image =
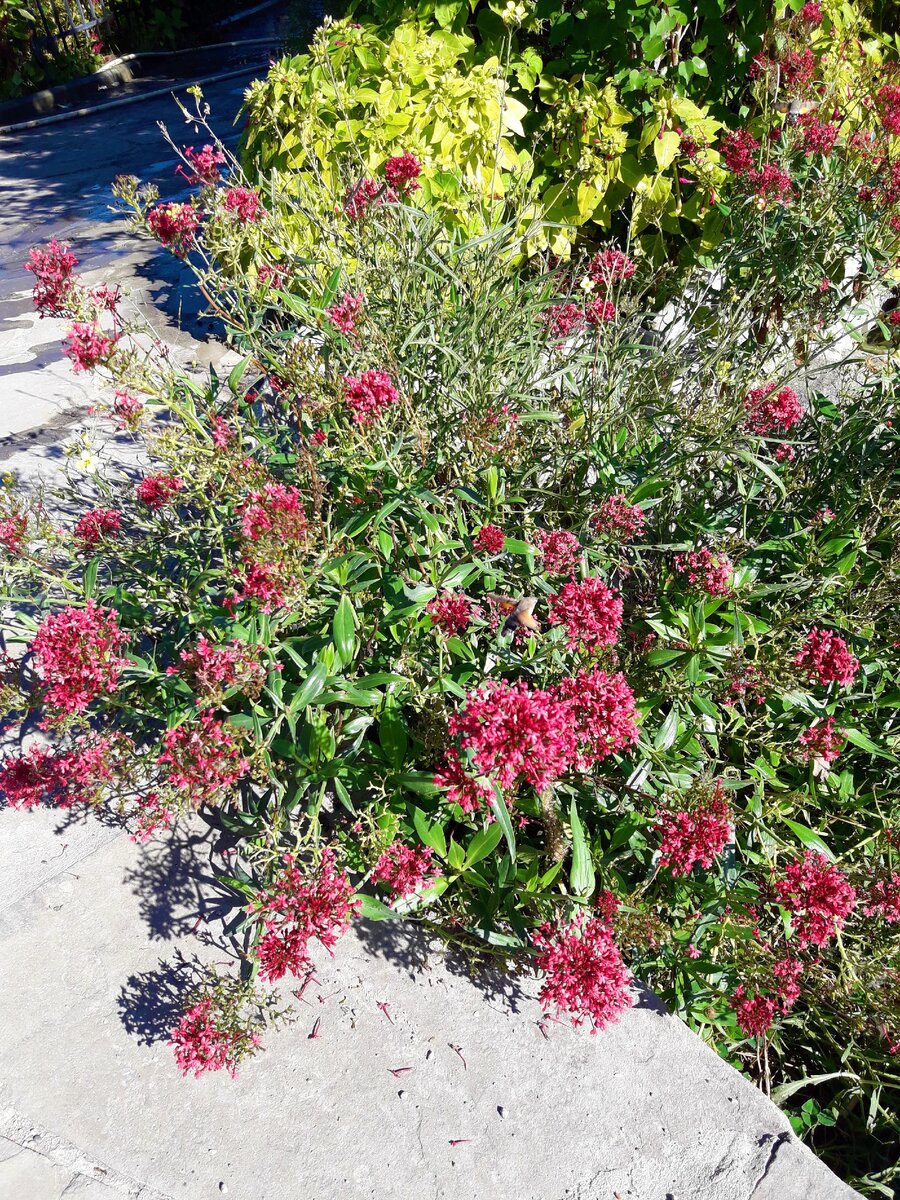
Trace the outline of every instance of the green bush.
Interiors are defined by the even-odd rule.
[[[330,947],[353,916],[417,920],[468,951],[539,970],[544,1008],[602,1027],[629,1003],[625,965],[712,1045],[784,1104],[809,1143],[871,1196],[896,1182],[898,969],[900,965],[898,559],[900,483],[895,325],[881,323],[887,352],[812,373],[846,328],[856,337],[871,320],[844,286],[822,290],[801,356],[789,291],[761,338],[751,324],[773,295],[763,258],[748,271],[745,246],[756,223],[775,263],[792,245],[791,211],[737,191],[722,242],[680,282],[615,248],[553,268],[539,255],[517,270],[531,236],[528,215],[516,210],[474,239],[447,230],[443,214],[378,188],[355,213],[326,196],[317,211],[318,242],[296,254],[296,228],[311,218],[288,193],[219,184],[214,150],[183,165],[203,176],[191,204],[169,206],[131,179],[118,184],[136,219],[188,260],[241,357],[227,379],[185,376],[99,294],[80,287],[56,247],[35,260],[41,307],[76,318],[66,346],[77,367],[102,371],[119,389],[108,417],[132,430],[151,462],[142,477],[98,471],[95,440],[73,447],[64,519],[8,490],[1,522],[11,635],[27,656],[4,664],[7,710],[41,713],[52,742],[6,758],[0,773],[8,804],[112,804],[146,837],[195,810],[234,839],[216,877],[232,905],[236,971],[193,995],[172,1039],[184,1070],[235,1067],[276,1005],[258,986],[306,974],[317,940]],[[85,512],[85,468],[95,497]],[[582,987],[565,972],[578,959]]]

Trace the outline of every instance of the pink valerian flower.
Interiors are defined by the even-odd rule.
[[[448,802],[457,803],[467,813],[475,812],[488,804],[493,791],[490,784],[470,777],[466,772],[455,749],[451,748],[446,752],[444,764],[434,774],[433,781],[436,786],[446,790]]]
[[[817,290],[820,295],[826,294],[832,285],[832,282],[829,277],[823,276],[820,280],[817,286]]]
[[[822,855],[808,850],[802,858],[787,865],[782,879],[776,881],[774,892],[778,903],[789,911],[794,934],[800,947],[809,945],[822,946],[840,930],[857,901],[856,892],[841,872]]]
[[[183,174],[190,185],[214,186],[222,176],[218,168],[226,162],[225,153],[206,143],[198,152],[192,146],[184,148],[182,152],[191,169],[190,175],[184,171],[180,164],[176,169],[177,173]]]
[[[97,322],[74,322],[69,329],[63,343],[63,351],[72,362],[75,373],[92,369],[106,362],[112,352],[116,339],[105,334]]]
[[[800,737],[800,742],[803,748],[800,752],[800,757],[806,761],[820,759],[829,766],[839,755],[844,736],[844,731],[836,727],[834,719],[829,717],[822,721],[815,721]]]
[[[24,546],[27,532],[28,520],[25,514],[15,514],[8,517],[0,519],[0,545],[10,556],[17,556],[21,553]]]
[[[819,527],[835,519],[835,515],[833,511],[830,507],[826,506],[816,512],[810,522],[814,527]]]
[[[747,415],[744,422],[745,428],[754,433],[765,436],[776,430],[783,431],[789,430],[804,418],[803,408],[795,391],[789,387],[782,388],[773,396],[776,384],[769,384],[751,390],[747,395],[744,404]]]
[[[811,48],[807,47],[802,51],[789,50],[782,57],[779,64],[783,81],[788,91],[796,85],[798,90],[811,82],[815,73],[816,65],[816,58]]]
[[[260,919],[264,931],[257,947],[261,978],[275,983],[288,973],[299,975],[310,969],[309,944],[314,938],[331,953],[338,939],[347,929],[360,904],[347,874],[336,866],[334,852],[327,848],[322,853],[318,870],[311,876],[298,867],[294,855],[286,854],[279,872],[270,885],[258,894],[248,910]]]
[[[740,129],[727,135],[721,147],[722,157],[729,169],[736,174],[740,175],[745,174],[754,168],[756,152],[759,148],[759,142],[745,129]]]
[[[811,28],[817,26],[822,23],[823,15],[821,4],[812,0],[808,0],[800,10],[798,16],[800,21]]]
[[[260,658],[262,646],[244,643],[235,638],[226,644],[214,645],[201,633],[194,648],[181,651],[178,666],[169,666],[165,673],[182,675],[188,679],[197,695],[197,707],[208,707],[218,704],[229,690],[236,689],[245,694],[258,695],[266,679],[267,670]]]
[[[408,152],[402,155],[393,156],[386,161],[383,168],[384,177],[389,186],[404,196],[408,196],[420,187],[418,179],[423,169],[422,165],[416,157]]]
[[[288,592],[297,587],[297,581],[281,564],[246,561],[241,568],[236,568],[234,573],[239,587],[234,596],[234,604],[255,599],[263,613],[271,613],[277,608],[283,607],[286,602]]]
[[[805,968],[801,961],[787,957],[776,962],[772,967],[773,989],[780,1002],[781,1011],[786,1014],[793,1006],[800,995],[801,991],[799,980]]]
[[[472,546],[478,551],[490,555],[497,555],[503,552],[505,544],[505,536],[503,530],[495,525],[489,524],[481,527],[475,537]]]
[[[580,561],[582,547],[575,535],[565,530],[539,530],[535,538],[541,555],[543,568],[548,574],[561,575],[574,573]]]
[[[640,506],[629,504],[625,495],[619,493],[606,497],[591,520],[591,525],[596,535],[611,541],[621,542],[631,541],[643,535],[645,524],[645,516]]]
[[[188,1007],[171,1033],[169,1043],[172,1047],[177,1065],[184,1075],[192,1074],[198,1078],[208,1071],[226,1070],[234,1079],[241,1061],[253,1054],[260,1044],[260,1036],[241,1016],[235,1005],[225,1003],[213,996],[206,996]]]
[[[867,902],[862,911],[868,916],[880,916],[887,924],[900,924],[900,873],[896,872],[891,873],[877,880],[871,887],[866,897]]]
[[[242,519],[241,529],[243,537],[252,542],[265,538],[276,540],[280,543],[306,541],[308,526],[301,493],[297,487],[269,482],[260,489],[252,491],[237,509]]]
[[[238,434],[226,421],[216,414],[210,421],[213,445],[218,450],[226,450],[237,440]]]
[[[607,249],[597,253],[590,262],[587,269],[590,277],[598,284],[604,285],[608,288],[611,284],[624,281],[632,278],[636,270],[636,264],[627,255],[616,249]]]
[[[566,338],[584,329],[586,320],[583,310],[573,303],[568,302],[554,305],[541,314],[541,320],[545,323],[549,336],[553,338]]]
[[[433,853],[429,847],[411,847],[397,839],[379,858],[371,874],[372,882],[384,886],[390,891],[392,900],[401,900],[416,894],[430,885],[437,876],[432,863]]]
[[[794,662],[806,675],[808,681],[826,685],[836,682],[845,687],[853,682],[859,669],[859,660],[850,654],[845,640],[831,631],[813,626],[802,648],[794,658]]]
[[[814,113],[808,113],[800,116],[799,127],[803,136],[802,149],[805,156],[809,157],[819,154],[826,157],[832,153],[840,131],[838,124],[821,122]]]
[[[158,831],[170,829],[177,813],[170,803],[155,790],[146,791],[139,789],[137,796],[137,808],[131,815],[135,823],[135,831],[129,836],[132,842],[144,844]]]
[[[325,309],[325,314],[336,328],[346,336],[350,337],[356,333],[358,319],[363,307],[364,297],[362,293],[354,294],[344,293],[340,298],[339,302]]]
[[[261,202],[259,196],[255,191],[241,187],[233,187],[225,191],[224,198],[224,205],[227,211],[236,217],[241,224],[256,224],[261,216],[266,216],[266,211]]]
[[[162,743],[164,748],[158,759],[159,764],[168,767],[165,778],[170,787],[189,793],[188,800],[195,809],[202,804],[217,802],[223,791],[234,786],[249,771],[249,765],[231,731],[234,727],[203,711],[196,719],[187,721],[163,734]]]
[[[892,84],[884,84],[877,93],[876,98],[879,117],[883,126],[888,133],[894,136],[900,136],[900,86]]]
[[[74,271],[79,262],[66,243],[59,244],[54,238],[45,247],[33,247],[29,252],[29,259],[24,265],[24,269],[34,274],[33,301],[41,316],[73,316],[77,286]]]
[[[310,439],[312,443],[318,446],[324,445],[327,440],[327,435],[323,429],[317,428],[311,435]]]
[[[132,396],[124,390],[117,390],[113,403],[113,413],[117,419],[119,428],[136,429],[140,417],[144,411],[144,404],[137,398]]]
[[[378,181],[372,178],[362,178],[346,192],[343,206],[345,214],[352,220],[359,220],[365,217],[372,206],[379,204],[385,200],[396,198]]]
[[[75,526],[74,535],[81,548],[87,550],[93,550],[102,541],[119,533],[121,529],[121,513],[116,510],[104,508],[97,508],[84,513]]]
[[[275,289],[282,289],[287,272],[285,266],[268,264],[263,263],[258,267],[258,281],[263,284]]]
[[[693,944],[689,944],[685,949],[685,953],[690,959],[695,960],[700,958],[701,954],[700,948]]]
[[[115,779],[122,739],[112,736],[85,735],[77,739],[69,750],[53,750],[33,745],[22,755],[5,759],[0,764],[0,791],[11,808],[30,808],[42,804],[65,808],[81,803],[95,804],[103,791]]]
[[[620,902],[613,892],[607,889],[602,889],[595,894],[593,902],[596,916],[607,924],[611,926],[620,907]]]
[[[673,876],[687,876],[697,864],[708,870],[729,841],[731,826],[731,814],[723,786],[717,781],[711,789],[696,788],[687,809],[670,809],[658,815],[654,828],[662,835],[659,866],[669,868]]]
[[[607,299],[601,297],[593,300],[586,307],[584,315],[586,323],[597,326],[614,321],[617,315],[617,311],[615,305]]]
[[[136,498],[152,510],[157,511],[172,503],[175,497],[184,487],[184,481],[170,474],[162,473],[145,477],[136,485],[135,492]]]
[[[568,646],[572,648],[581,645],[593,650],[605,645],[613,645],[617,640],[622,620],[623,604],[617,594],[598,578],[588,577],[579,582],[573,580],[565,584],[558,593],[550,596],[548,603],[548,620],[551,625],[562,625],[566,628]]]
[[[426,604],[426,611],[431,619],[432,625],[448,636],[465,632],[474,616],[478,615],[480,609],[463,593],[457,593],[450,590],[445,590]]]
[[[637,713],[634,695],[621,672],[611,675],[597,669],[579,671],[576,676],[565,679],[551,691],[566,707],[573,730],[577,747],[576,764],[586,771],[612,754],[626,750],[638,740]]]
[[[761,704],[765,702],[766,694],[771,686],[771,682],[760,668],[754,663],[738,659],[729,669],[728,695],[722,702],[731,707],[739,700]]]
[[[371,369],[363,372],[358,376],[347,375],[342,377],[342,383],[344,399],[357,424],[366,425],[383,416],[388,409],[399,401],[399,394],[389,375],[383,370]]]
[[[531,936],[536,949],[535,967],[546,974],[538,997],[545,1012],[568,1015],[572,1024],[577,1027],[589,1020],[592,1034],[617,1021],[619,1017],[633,1002],[629,991],[630,975],[623,962],[608,924],[600,918],[587,916],[582,911],[566,926],[556,929],[546,923]]]
[[[730,559],[721,554],[715,554],[706,547],[700,547],[692,552],[675,554],[674,559],[675,570],[684,577],[690,585],[698,587],[712,597],[731,595],[734,566]]]
[[[531,687],[524,679],[511,684],[503,680],[487,682],[468,695],[462,708],[449,719],[449,733],[458,740],[462,750],[470,752],[476,773],[492,777],[502,788],[512,789],[521,782],[541,791],[565,773],[576,756],[577,743],[567,704],[551,692]]]
[[[764,1036],[773,1023],[776,1013],[776,1006],[773,1000],[763,995],[749,996],[744,987],[740,985],[736,990],[732,1000],[738,1024],[745,1034],[750,1037],[759,1037]]]
[[[116,692],[120,673],[129,663],[117,653],[129,636],[118,627],[118,614],[113,610],[100,607],[90,599],[83,608],[68,607],[45,618],[30,645],[35,664],[44,684],[45,702],[49,708],[68,714],[82,713],[97,696]]]
[[[787,204],[793,199],[794,194],[793,183],[789,175],[774,164],[768,163],[759,171],[753,170],[747,173],[747,178],[749,188],[764,205],[772,202]]]
[[[202,217],[200,211],[189,204],[169,203],[160,203],[146,214],[148,227],[162,245],[173,250],[178,257],[185,257],[194,245],[195,235],[201,223]]]

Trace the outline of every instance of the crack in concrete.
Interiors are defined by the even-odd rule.
[[[790,1134],[787,1132],[782,1132],[775,1138],[770,1148],[767,1160],[762,1173],[757,1180],[752,1189],[747,1200],[753,1200],[753,1198],[769,1173],[781,1148],[790,1140]]]
[[[87,1182],[104,1185],[112,1194],[126,1197],[130,1200],[174,1200],[174,1198],[102,1164],[70,1142],[35,1122],[24,1118],[12,1108],[7,1108],[0,1118],[0,1136],[19,1147],[20,1153],[28,1152],[55,1166],[72,1173],[72,1178],[64,1189],[63,1195],[74,1194]]]

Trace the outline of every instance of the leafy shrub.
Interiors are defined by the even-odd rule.
[[[534,964],[545,1009],[600,1029],[629,1005],[629,971],[652,985],[701,1036],[788,1106],[795,1124],[839,1171],[880,1195],[895,1176],[900,869],[897,864],[900,482],[895,358],[888,355],[823,376],[798,365],[789,300],[754,337],[750,315],[770,304],[772,281],[745,271],[744,232],[772,215],[752,192],[735,191],[736,245],[727,240],[679,286],[611,244],[586,261],[513,269],[532,233],[517,210],[476,239],[448,235],[442,214],[417,207],[415,164],[406,160],[351,205],[319,203],[316,252],[295,253],[299,214],[291,194],[220,181],[225,157],[211,145],[183,156],[199,190],[190,205],[166,205],[134,179],[118,184],[136,219],[188,261],[241,357],[227,379],[187,377],[122,316],[115,292],[84,290],[64,249],[52,246],[32,256],[40,309],[74,318],[65,346],[77,369],[101,370],[118,387],[107,417],[132,432],[148,460],[139,479],[121,468],[100,474],[93,443],[72,448],[70,500],[81,514],[61,528],[43,506],[8,491],[0,527],[14,640],[25,654],[4,664],[8,710],[41,715],[51,743],[32,742],[0,768],[9,805],[110,803],[146,838],[196,810],[236,839],[217,879],[234,904],[237,973],[203,985],[172,1035],[183,1070],[233,1069],[256,1048],[273,1003],[258,986],[308,974],[316,941],[330,949],[354,917],[417,920],[471,951]],[[837,315],[853,333],[865,317],[838,288],[824,290],[803,363],[833,354]],[[766,227],[775,262],[792,235],[788,219]],[[651,316],[660,289],[672,297],[672,318]]]

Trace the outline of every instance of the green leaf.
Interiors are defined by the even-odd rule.
[[[488,856],[497,847],[503,836],[503,831],[499,824],[496,822],[477,833],[472,839],[467,847],[464,868],[467,869]]]
[[[572,865],[570,875],[571,886],[577,895],[585,897],[592,895],[595,885],[595,873],[590,850],[577,809],[574,797],[570,809],[570,817],[572,836]]]
[[[490,797],[490,803],[496,819],[505,837],[512,861],[516,862],[516,846],[515,837],[509,813],[502,794],[497,784],[490,781],[492,788],[492,793]]]
[[[232,393],[237,394],[238,386],[247,367],[252,360],[253,354],[247,356],[236,364],[230,372],[227,380],[228,386]]]
[[[798,1080],[794,1080],[773,1089],[771,1096],[773,1102],[780,1105],[787,1099],[806,1086],[813,1085],[839,1078],[845,1078],[858,1081],[858,1076],[851,1072],[838,1071],[830,1073],[804,1077]]]
[[[896,761],[896,757],[892,754],[880,747],[866,735],[860,731],[854,728],[845,728],[843,732],[849,742],[861,749],[890,761]]]
[[[673,705],[655,736],[653,742],[654,748],[658,750],[666,750],[674,744],[678,732],[679,718],[677,707]]]
[[[429,824],[426,814],[420,809],[416,807],[413,812],[413,820],[414,826],[422,842],[433,850],[442,858],[447,858],[447,848],[446,837],[443,826],[438,822]]]
[[[391,766],[398,770],[403,764],[406,754],[408,739],[406,723],[403,717],[401,708],[393,696],[389,693],[385,700],[384,707],[378,723],[378,731],[379,741]]]
[[[357,893],[357,899],[360,903],[359,915],[369,920],[380,920],[397,919],[398,914],[375,897],[365,893]]]
[[[313,669],[292,696],[288,705],[288,710],[292,715],[307,707],[322,691],[328,676],[327,668],[319,662]]]
[[[95,588],[99,565],[99,558],[93,558],[85,568],[83,578],[85,595],[86,599],[91,599],[94,592]]]
[[[789,827],[804,845],[826,857],[830,861],[834,861],[835,857],[822,838],[820,834],[805,826],[788,818],[782,817],[783,823]]]
[[[356,616],[353,606],[348,596],[344,594],[341,598],[333,619],[332,628],[334,645],[342,662],[345,666],[352,660],[355,640]]]

